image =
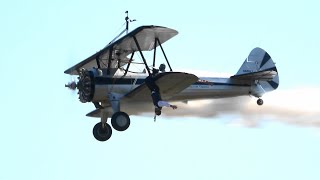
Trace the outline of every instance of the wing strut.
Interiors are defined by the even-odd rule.
[[[168,65],[170,69],[171,72],[172,70],[172,69],[166,55],[161,44],[160,40],[157,38],[156,37],[156,42],[158,42],[162,51]],[[156,44],[156,43],[155,42],[155,44]]]
[[[100,53],[99,53],[96,58],[96,62],[99,69],[101,68],[100,63]]]
[[[155,66],[156,52],[157,42],[157,38],[155,38],[154,47],[154,51],[153,64],[153,69]]]
[[[135,36],[133,36],[133,38],[138,49],[142,58],[144,63],[149,75],[151,75],[151,73],[146,61],[146,59],[144,57],[139,44]]]
[[[126,75],[128,71],[133,58],[135,52],[134,51],[131,55],[130,59],[126,68],[125,72],[123,76],[127,76]]]
[[[111,46],[109,52],[108,66],[107,69],[107,75],[110,75],[110,70],[112,58],[113,46]]]

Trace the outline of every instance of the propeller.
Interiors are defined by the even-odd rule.
[[[77,93],[79,96],[80,103],[81,102],[85,103],[87,102],[91,102],[92,99],[94,95],[94,80],[93,82],[94,77],[93,72],[85,69],[80,69],[79,74],[79,75],[76,80],[73,80],[66,84],[64,85],[75,93],[77,89],[78,90]],[[75,76],[70,76],[73,77]]]
[[[65,84],[65,87],[67,87],[71,90],[76,90],[77,86],[77,84],[75,80],[73,80],[67,84]]]
[[[78,82],[78,81],[76,77],[71,75],[70,74],[69,78],[65,79],[67,80],[67,84],[66,82],[65,87],[69,89],[70,97],[71,95],[73,100],[77,95],[78,97],[79,91],[77,90],[78,84],[77,86]]]

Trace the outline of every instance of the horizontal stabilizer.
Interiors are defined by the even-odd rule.
[[[249,81],[256,80],[265,81],[269,81],[273,80],[273,79],[278,73],[276,69],[275,70],[272,68],[273,69],[261,71],[250,73],[238,75],[231,76],[231,78],[241,80],[251,80]]]

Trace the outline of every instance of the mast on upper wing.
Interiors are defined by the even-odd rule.
[[[128,16],[128,11],[124,12],[126,13],[125,22],[126,20],[125,25],[126,23],[126,28],[118,35],[111,41],[108,43],[110,44],[114,42],[116,40],[122,35],[126,32],[127,35],[129,31],[129,23],[132,22],[136,21],[136,19],[131,20]]]

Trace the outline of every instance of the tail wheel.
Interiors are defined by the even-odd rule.
[[[263,100],[259,98],[257,101],[258,106],[259,105],[263,105]]]
[[[130,119],[127,113],[123,112],[117,112],[115,113],[114,113],[111,119],[111,123],[113,128],[118,131],[125,131],[130,125]]]
[[[99,123],[98,123],[94,126],[93,130],[93,134],[95,138],[99,141],[104,141],[108,140],[111,136],[112,134],[112,130],[110,125],[106,123],[105,123],[103,127],[101,122]]]

